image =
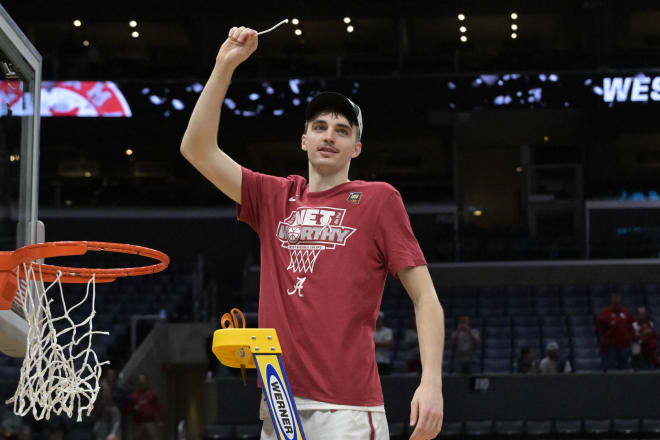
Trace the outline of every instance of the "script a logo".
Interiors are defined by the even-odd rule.
[[[266,368],[266,379],[268,386],[268,391],[270,399],[271,411],[279,427],[279,431],[285,435],[288,440],[292,440],[296,438],[296,424],[289,396],[286,392],[283,382],[274,367],[269,363]]]

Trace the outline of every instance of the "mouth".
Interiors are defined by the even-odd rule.
[[[317,149],[319,150],[317,151],[331,154],[334,154],[338,152],[337,150],[332,147],[328,145],[323,145]]]

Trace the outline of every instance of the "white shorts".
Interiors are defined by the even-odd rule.
[[[389,440],[389,431],[385,412],[374,412],[358,410],[298,410],[305,435],[307,440]],[[270,416],[265,416],[261,434],[261,440],[278,440]]]

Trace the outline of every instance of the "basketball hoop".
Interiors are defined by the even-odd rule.
[[[292,268],[294,272],[312,273],[316,259],[317,259],[321,251],[327,248],[323,245],[297,245],[289,244],[288,247],[290,254],[290,261],[287,270]]]
[[[109,332],[93,330],[92,321],[95,315],[96,283],[111,282],[120,277],[136,276],[160,272],[169,265],[169,257],[160,251],[133,245],[102,242],[72,241],[44,243],[26,246],[11,252],[0,252],[0,310],[10,309],[13,303],[19,305],[28,323],[28,333],[25,358],[23,362],[16,392],[6,403],[13,403],[15,415],[24,416],[31,411],[36,420],[49,419],[52,412],[58,415],[63,412],[71,418],[75,408],[78,415],[77,420],[81,422],[83,412],[90,414],[99,391],[100,368],[110,361],[101,362],[92,347],[92,336]],[[94,269],[47,265],[37,261],[44,258],[78,255],[83,255],[88,251],[95,251],[138,255],[158,260],[157,264],[132,268]],[[83,299],[70,306],[66,304],[62,284],[69,283],[87,283],[86,292]],[[91,296],[91,314],[76,323],[69,313],[86,303]],[[63,307],[62,316],[53,316],[50,305],[56,300],[47,296],[51,289],[57,291]]]

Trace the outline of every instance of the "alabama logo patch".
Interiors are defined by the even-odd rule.
[[[349,202],[355,204],[359,204],[362,194],[362,192],[350,192],[348,197],[347,200]]]

